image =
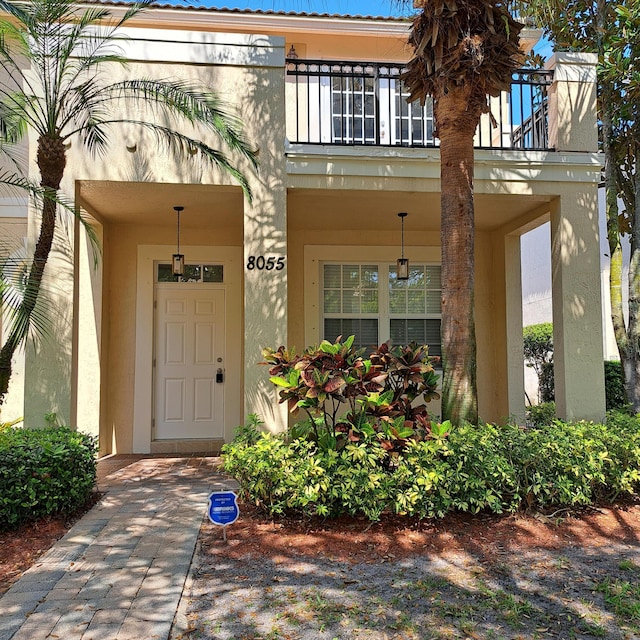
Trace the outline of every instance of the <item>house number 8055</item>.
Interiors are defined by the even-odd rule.
[[[246,268],[249,270],[265,270],[269,271],[274,270],[279,271],[283,269],[285,265],[285,258],[272,256],[266,257],[261,255],[257,256],[248,256]]]

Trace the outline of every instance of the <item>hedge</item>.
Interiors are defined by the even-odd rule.
[[[0,530],[14,528],[25,522],[48,515],[69,513],[86,503],[95,486],[97,441],[93,437],[65,427],[34,429],[12,427],[0,431]]]
[[[257,438],[241,438],[223,447],[224,469],[240,481],[243,496],[273,515],[290,514],[313,516],[363,515],[374,521],[387,512],[423,518],[437,518],[455,510],[476,513],[483,510],[498,513],[591,504],[635,492],[640,484],[640,419],[622,414],[610,415],[607,425],[582,422],[568,424],[557,421],[550,425],[528,429],[512,425],[484,425],[453,428],[448,436],[408,443],[401,455],[392,458],[376,439],[350,443],[340,450],[322,450],[310,441],[302,439],[287,440],[285,435],[260,434]]]

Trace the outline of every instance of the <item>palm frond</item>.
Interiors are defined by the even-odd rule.
[[[256,151],[252,147],[242,132],[242,124],[240,118],[230,113],[220,98],[211,92],[206,92],[188,83],[174,80],[159,80],[146,78],[122,81],[104,88],[104,93],[112,96],[116,99],[134,103],[138,106],[159,108],[172,116],[179,116],[193,126],[202,126],[215,134],[233,151],[239,153],[249,160],[255,169],[258,165]]]
[[[27,33],[17,28],[17,26],[6,20],[0,18],[0,67],[6,74],[6,81],[11,83],[11,91],[24,90],[33,93],[33,88],[31,84],[29,76],[25,73],[25,66],[20,60],[30,60],[29,38]]]
[[[41,339],[51,333],[51,325],[49,317],[45,309],[39,309],[29,319],[21,311],[26,294],[26,280],[30,265],[30,261],[24,246],[11,246],[5,238],[0,244],[0,308],[1,314],[6,324],[7,334],[14,343],[21,344],[28,338]]]
[[[160,146],[164,146],[167,151],[175,154],[182,158],[195,158],[198,154],[206,164],[217,167],[230,174],[240,185],[248,200],[252,201],[252,193],[247,179],[241,171],[233,165],[224,153],[211,147],[200,140],[188,136],[176,131],[172,128],[150,122],[124,119],[117,121],[112,121],[108,124],[127,124],[139,127],[152,133]],[[194,150],[199,153],[193,154]]]

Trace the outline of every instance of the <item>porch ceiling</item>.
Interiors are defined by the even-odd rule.
[[[80,202],[101,221],[106,223],[175,226],[174,206],[179,205],[185,208],[180,223],[186,228],[217,224],[227,227],[234,216],[241,225],[244,206],[243,195],[239,187],[189,184],[133,183],[102,181],[80,181],[78,185]],[[396,230],[398,222],[395,214],[400,211],[408,211],[407,230],[438,230],[440,225],[440,193],[414,192],[305,189],[290,189],[288,193],[288,218],[290,230],[303,229],[321,230],[329,228],[339,230],[369,229]],[[488,231],[512,224],[520,218],[524,219],[550,199],[539,196],[475,194],[476,229]]]
[[[230,216],[238,216],[241,224],[244,205],[242,192],[240,187],[211,185],[119,182],[103,181],[82,181],[78,183],[80,200],[87,210],[103,222],[121,224],[138,224],[160,226],[175,226],[174,206],[184,206],[184,212],[181,218],[181,224],[185,227],[197,227],[219,223],[228,225]]]
[[[409,212],[405,228],[424,231],[440,230],[440,193],[418,192],[323,190],[317,189],[290,189],[288,195],[288,219],[290,229],[309,229],[320,230],[328,228],[339,230],[369,229],[396,230],[398,225],[396,213],[402,211]],[[475,193],[475,207],[476,229],[484,231],[490,231],[526,218],[544,203],[549,201],[548,197],[534,196],[479,194]]]

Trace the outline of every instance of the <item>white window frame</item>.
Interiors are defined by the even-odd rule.
[[[391,339],[391,320],[428,320],[432,319],[441,320],[442,314],[433,312],[417,313],[401,313],[393,312],[390,307],[391,301],[389,290],[390,272],[396,267],[395,263],[390,263],[386,261],[371,261],[359,262],[346,260],[341,262],[331,261],[322,261],[320,276],[321,283],[320,290],[322,298],[320,304],[322,311],[321,337],[332,340],[333,336],[328,337],[324,335],[325,319],[373,319],[377,320],[378,345]],[[378,312],[325,312],[324,307],[324,270],[325,265],[343,266],[377,266],[378,280]],[[440,267],[440,264],[421,262],[414,262],[414,266],[429,266]]]
[[[306,141],[311,143],[336,144],[362,144],[371,145],[378,144],[375,137],[379,134],[379,144],[396,146],[419,145],[427,144],[438,146],[440,141],[433,136],[435,127],[432,106],[431,115],[427,116],[423,106],[419,116],[413,114],[416,103],[406,104],[407,93],[403,92],[398,79],[381,77],[377,82],[372,91],[367,91],[366,86],[356,91],[349,82],[353,78],[330,75],[332,74],[308,77],[305,87],[307,101],[306,111],[296,116],[301,124],[307,123]],[[413,139],[413,121],[420,121],[425,139]],[[341,103],[342,113],[333,112],[333,104],[334,96],[342,96]],[[336,135],[334,129],[334,116],[344,122],[341,135]],[[362,122],[362,136],[354,137],[354,119]],[[366,96],[372,96],[374,103],[373,113],[368,113],[366,109]],[[362,109],[355,113],[354,108],[356,95],[362,98]],[[373,123],[373,136],[367,136],[366,123],[370,119]],[[334,77],[340,80],[341,90],[335,89],[332,84]],[[407,124],[407,138],[402,138],[402,122]],[[428,124],[431,123],[431,137],[426,137]],[[402,105],[402,113],[398,113],[397,106],[398,99]],[[305,135],[303,126],[299,135],[303,143]],[[376,112],[378,116],[380,130],[376,132]],[[303,102],[298,108],[306,107]]]
[[[305,293],[304,297],[305,317],[305,345],[319,344],[324,331],[323,286],[323,271],[325,263],[346,264],[382,264],[393,265],[398,257],[399,247],[380,246],[318,245],[306,245],[304,253],[304,271]],[[419,247],[405,246],[405,255],[411,263],[441,266],[440,247]],[[386,278],[379,291],[379,318],[382,304],[387,311],[389,307],[388,290],[388,273],[384,273]],[[379,321],[378,336],[380,344],[390,337],[389,321],[391,314],[387,312],[386,327]],[[431,314],[420,315],[421,318],[432,316]]]

